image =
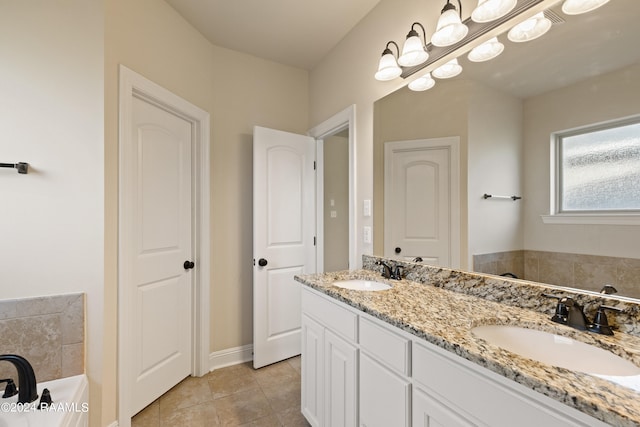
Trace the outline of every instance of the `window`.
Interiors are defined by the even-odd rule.
[[[569,132],[556,134],[556,190],[557,194],[556,207],[557,214],[640,214],[640,117],[608,124],[604,126],[600,125]]]

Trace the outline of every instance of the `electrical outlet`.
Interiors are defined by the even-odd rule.
[[[364,226],[363,231],[363,239],[364,243],[370,244],[372,241],[372,230],[370,226]]]
[[[366,217],[370,217],[371,215],[371,200],[369,199],[363,201],[363,215]]]

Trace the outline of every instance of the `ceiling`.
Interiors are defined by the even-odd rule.
[[[310,70],[324,58],[354,26],[378,4],[380,0],[184,0],[165,0],[212,43],[219,46],[299,68]]]
[[[560,2],[550,10],[566,22],[554,24],[549,32],[538,39],[525,43],[515,43],[508,41],[506,35],[499,36],[499,40],[505,45],[505,50],[499,57],[485,63],[473,63],[467,60],[465,55],[461,60],[463,71],[459,78],[471,78],[502,90],[520,98],[526,98],[555,89],[636,63],[640,61],[640,50],[637,45],[640,38],[640,26],[637,21],[640,17],[640,0],[613,0],[595,11],[581,15],[570,16],[562,14]]]

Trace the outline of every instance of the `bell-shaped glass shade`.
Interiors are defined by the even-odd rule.
[[[504,49],[504,45],[498,41],[497,37],[493,37],[493,38],[474,48],[468,55],[468,59],[473,62],[482,62],[490,60],[496,57],[502,53]]]
[[[412,36],[407,38],[404,44],[401,55],[398,60],[398,63],[402,66],[410,67],[418,65],[426,61],[429,56],[427,52],[424,48],[423,43],[419,36]]]
[[[513,42],[525,42],[536,39],[546,33],[550,29],[552,24],[550,20],[544,16],[544,12],[540,12],[532,17],[518,24],[509,30],[508,35],[508,39]]]
[[[381,81],[385,81],[392,80],[398,77],[402,74],[402,69],[398,65],[396,61],[395,57],[391,51],[387,51],[382,56],[379,62],[378,70],[375,74],[375,79]]]
[[[451,78],[456,76],[461,73],[462,69],[458,62],[457,58],[455,58],[432,71],[432,76],[442,79]]]
[[[410,82],[408,86],[410,90],[415,91],[425,91],[435,86],[435,80],[431,77],[431,73],[426,73],[426,74],[411,82]]]
[[[565,0],[562,6],[562,10],[564,14],[571,15],[575,15],[585,13],[592,11],[609,2],[609,0]]]
[[[431,38],[431,42],[433,45],[443,47],[452,45],[462,40],[468,34],[468,27],[462,23],[457,11],[455,8],[450,8],[442,13],[438,21],[436,31]]]
[[[478,0],[478,6],[473,11],[471,15],[472,20],[479,23],[483,23],[493,21],[504,16],[512,10],[516,6],[517,0]]]

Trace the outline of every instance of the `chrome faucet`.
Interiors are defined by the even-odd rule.
[[[7,354],[3,355],[0,355],[0,361],[8,361],[14,365],[18,374],[18,403],[29,403],[34,401],[38,398],[36,380],[34,371],[30,363],[24,358],[20,356],[12,354]]]

